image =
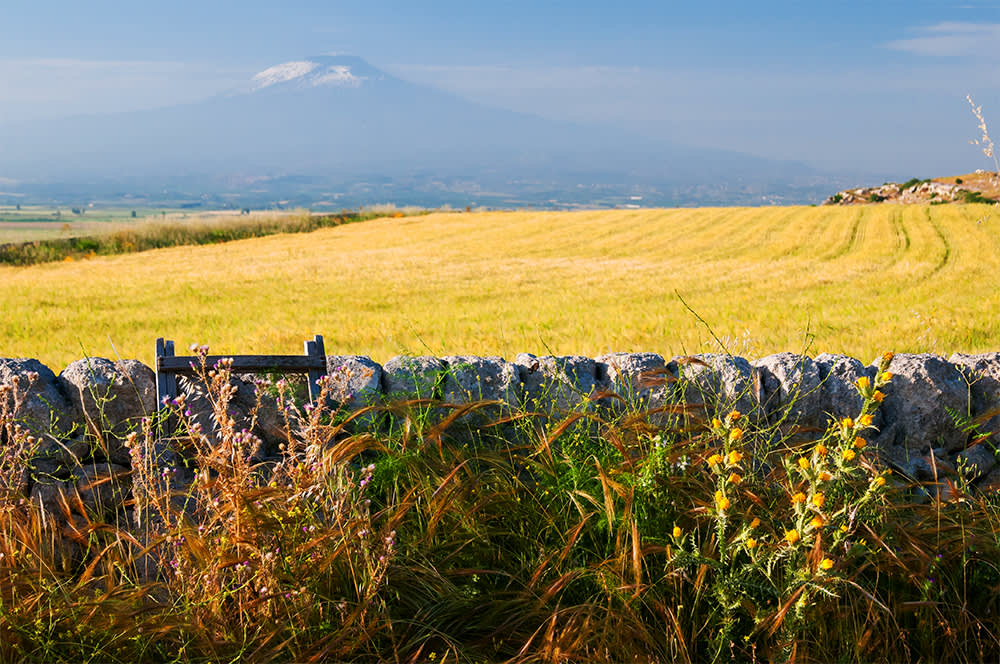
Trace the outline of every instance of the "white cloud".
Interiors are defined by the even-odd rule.
[[[993,60],[1000,58],[1000,23],[983,24],[968,22],[943,22],[938,24],[920,28],[916,37],[891,41],[885,47],[924,56],[955,57],[976,57]]]

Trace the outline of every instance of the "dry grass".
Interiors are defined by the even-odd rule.
[[[899,351],[995,350],[1000,333],[1000,292],[994,287],[1000,262],[1000,216],[993,207],[971,206],[716,208],[673,210],[445,214],[377,220],[313,232],[20,268],[0,267],[0,356],[34,356],[56,369],[83,355],[135,357],[151,362],[154,338],[165,335],[181,344],[208,343],[221,352],[301,352],[301,340],[315,332],[324,334],[329,353],[366,354],[383,361],[396,353],[463,353],[512,355],[522,351],[595,354],[605,351],[649,350],[669,354],[712,349],[711,335],[679,299],[678,294],[737,352],[752,355],[804,348],[806,331],[815,336],[812,350],[846,353],[870,360],[887,347]]]

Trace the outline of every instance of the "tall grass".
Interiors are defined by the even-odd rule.
[[[875,379],[859,381],[862,410],[835,420],[812,443],[743,415],[681,402],[679,383],[672,404],[653,411],[591,408],[557,417],[523,410],[477,425],[469,410],[488,412],[495,403],[446,404],[422,400],[390,404],[380,428],[357,431],[366,416],[305,407],[278,463],[251,465],[253,439],[228,413],[228,367],[205,367],[205,382],[218,426],[212,435],[184,423],[171,443],[178,457],[157,446],[153,419],[132,435],[131,501],[124,508],[92,509],[72,490],[44,507],[9,485],[0,504],[0,646],[3,661],[466,661],[470,662],[933,661],[995,661],[1000,654],[998,503],[996,493],[972,495],[961,482],[920,503],[909,480],[889,474],[863,440],[890,376],[887,357]],[[8,440],[5,463],[26,468],[32,442],[12,418],[9,399],[0,420]],[[171,404],[176,418],[187,421],[185,399]],[[280,403],[297,410],[279,385]]]
[[[384,216],[400,216],[419,213],[415,208],[398,209],[389,204],[356,211],[342,211],[337,214],[312,214],[306,211],[282,215],[252,215],[248,217],[236,216],[221,220],[187,222],[183,221],[150,221],[125,225],[115,230],[87,236],[47,239],[16,243],[0,244],[0,262],[12,265],[24,265],[139,252],[157,248],[214,244],[284,233],[301,233]]]

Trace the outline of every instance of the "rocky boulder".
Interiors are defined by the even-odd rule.
[[[980,432],[993,434],[992,444],[1000,445],[997,435],[1000,431],[1000,353],[995,352],[982,354],[953,354],[949,360],[961,372],[971,391],[971,417],[977,420]]]
[[[707,354],[675,358],[671,363],[677,374],[679,399],[689,404],[703,404],[708,417],[723,416],[735,410],[756,420],[759,407],[756,384],[760,381],[755,378],[755,368],[743,358],[725,354]]]
[[[383,370],[381,366],[366,356],[327,356],[327,372],[330,382],[330,392],[329,397],[333,407],[346,409],[349,414],[366,407],[379,404],[382,399],[382,388]],[[370,427],[377,425],[380,418],[378,413],[369,412],[356,421],[358,427]]]
[[[893,358],[888,370],[893,374],[892,382],[883,389],[886,395],[881,409],[885,423],[882,432],[876,440],[880,446],[899,445],[905,449],[920,452],[935,448],[944,448],[945,452],[953,453],[965,448],[969,437],[955,423],[947,409],[963,413],[967,410],[969,387],[958,368],[940,357],[930,354],[897,354]]]
[[[829,417],[826,412],[828,403],[826,395],[822,392],[823,378],[819,365],[807,356],[785,352],[763,357],[752,365],[761,371],[761,404],[769,420],[773,422],[782,422],[789,427],[813,437],[827,428]]]
[[[37,360],[24,358],[14,359],[0,358],[0,410],[7,408],[17,423],[33,434],[52,433],[58,436],[72,431],[75,425],[67,400],[59,388],[59,383],[53,372]],[[5,438],[5,433],[0,429],[0,442]]]
[[[288,441],[290,428],[294,432],[299,426],[298,417],[289,403],[280,408],[275,396],[267,390],[268,382],[253,375],[231,375],[229,379],[230,391],[225,413],[234,419],[237,431],[248,430],[257,439],[252,449],[245,450],[253,461],[280,455],[280,446]],[[195,426],[212,441],[222,434],[214,409],[209,386],[199,377],[179,376],[178,387],[185,397],[184,417],[188,424]],[[214,399],[218,403],[219,396],[215,395]]]
[[[388,400],[423,399],[438,399],[442,397],[442,389],[447,367],[440,359],[430,356],[396,356],[386,362],[383,368],[383,392]]]
[[[562,414],[589,408],[589,398],[597,386],[597,365],[593,359],[581,356],[536,356],[525,352],[516,356],[515,361],[522,386],[523,399],[522,404],[526,409],[547,414]]]
[[[465,403],[482,400],[503,402],[508,408],[518,406],[521,383],[517,367],[500,357],[454,356],[440,358],[446,366],[446,377],[442,387],[442,398],[447,403]]]
[[[663,357],[654,353],[612,353],[595,358],[598,381],[601,388],[616,395],[618,398],[609,398],[604,401],[615,411],[660,409],[667,403],[669,391],[666,380],[669,372]]]
[[[156,408],[155,374],[152,370],[136,360],[121,360],[114,362],[104,358],[88,358],[73,362],[65,368],[59,377],[59,381],[68,397],[77,420],[84,424],[88,433],[96,440],[101,455],[115,463],[125,465],[129,464],[129,454],[124,445],[125,438],[129,431],[137,429],[142,418],[152,414]]]

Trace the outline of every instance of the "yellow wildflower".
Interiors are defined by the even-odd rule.
[[[852,449],[845,449],[842,455],[845,461],[850,461],[855,458],[856,454]]]
[[[743,415],[737,410],[733,410],[726,418],[727,422],[731,423],[739,420]]]
[[[829,570],[833,567],[834,563],[830,558],[824,558],[820,563],[820,568],[824,570]]]
[[[786,541],[790,544],[794,544],[800,540],[800,536],[797,530],[793,529],[785,532],[785,537]]]
[[[722,491],[716,491],[715,498],[716,505],[719,510],[723,511],[729,508],[731,504],[729,499],[725,495]]]
[[[848,532],[848,528],[847,525],[841,525],[840,527],[840,531],[843,533],[847,533]]]
[[[735,473],[731,473],[728,478],[728,482],[733,484],[737,484],[741,483],[743,478],[739,474]]]
[[[681,537],[683,533],[682,529],[678,526],[675,525],[673,528],[672,534],[674,538],[679,538]]]
[[[728,453],[728,461],[729,465],[737,465],[743,459],[743,455],[738,451],[734,450]]]
[[[722,426],[722,421],[718,418],[713,418],[711,423],[713,428],[721,428]]]
[[[821,457],[825,457],[828,452],[827,447],[821,443],[816,448],[817,454]]]
[[[865,439],[860,437],[856,437],[852,444],[856,448],[860,450],[866,447],[867,443]]]
[[[888,351],[883,354],[882,358],[883,362],[887,363],[891,362],[894,357],[894,354],[890,351]]]
[[[713,454],[708,458],[707,463],[710,465],[721,465],[723,461],[723,457],[719,454]]]
[[[755,517],[751,522],[749,527],[752,529],[757,527],[761,524],[760,519]]]
[[[796,492],[792,497],[792,503],[804,503],[806,500],[806,495],[801,492]]]
[[[800,457],[798,460],[798,464],[801,469],[805,470],[809,469],[810,465],[810,460],[806,457]]]
[[[819,528],[823,526],[825,522],[821,516],[817,515],[812,518],[810,525],[814,528]]]
[[[852,429],[854,426],[854,422],[852,418],[848,417],[841,420],[841,424],[844,429]]]
[[[730,441],[737,441],[741,439],[743,435],[743,430],[735,426],[730,432],[729,437]]]
[[[884,400],[885,396],[881,391],[877,390],[872,394],[872,399],[876,402],[880,403]]]
[[[881,487],[885,485],[886,484],[886,480],[884,476],[879,476],[875,478],[874,483],[877,486]]]
[[[821,471],[818,476],[819,481],[829,481],[832,477],[831,473],[830,473],[826,471]]]
[[[882,381],[885,382],[891,381],[892,377],[893,379],[893,374],[887,371],[882,374]]]
[[[825,495],[822,493],[816,493],[813,497],[812,501],[815,506],[819,508],[823,507],[825,503]]]
[[[752,538],[748,538],[745,540],[745,544],[748,549],[752,549],[756,547],[758,542],[754,539]]]
[[[868,388],[870,384],[870,379],[866,376],[862,376],[857,379],[856,384],[859,389],[864,390]]]
[[[868,427],[872,426],[873,422],[873,416],[869,414],[861,416],[860,421],[863,426]]]

